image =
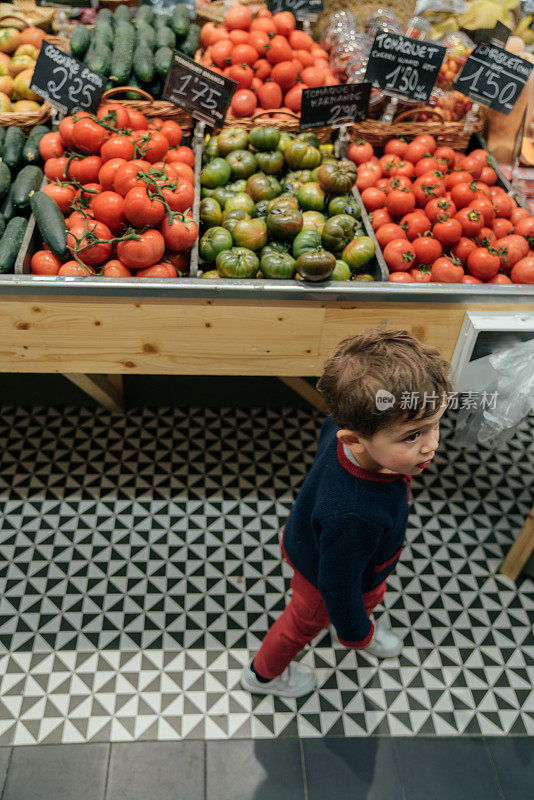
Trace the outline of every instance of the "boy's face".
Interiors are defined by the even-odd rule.
[[[354,432],[344,429],[338,431],[337,437],[346,444],[362,467],[373,471],[400,472],[411,475],[420,474],[432,461],[439,442],[439,422],[446,408],[440,408],[432,417],[397,423],[393,426],[379,431],[369,438],[365,438]]]

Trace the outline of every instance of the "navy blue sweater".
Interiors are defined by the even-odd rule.
[[[336,436],[338,428],[332,418],[328,416],[322,427],[316,457],[299,493],[286,525],[283,540],[284,551],[289,561],[321,594],[331,621],[341,642],[350,647],[364,647],[371,641],[374,629],[365,609],[362,595],[377,587],[395,567],[404,541],[408,514],[409,476],[371,472],[360,468],[347,458]]]

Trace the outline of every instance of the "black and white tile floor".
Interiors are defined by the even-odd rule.
[[[343,648],[327,630],[302,657],[317,670],[320,688],[313,696],[295,701],[251,696],[239,689],[239,673],[284,605],[291,572],[280,558],[279,532],[312,459],[321,417],[304,411],[166,409],[134,411],[123,417],[81,409],[3,408],[0,427],[0,745],[156,740],[303,737],[534,735],[534,583],[526,577],[515,587],[496,574],[503,556],[532,506],[534,420],[526,421],[504,451],[455,448],[449,423],[445,422],[440,455],[415,485],[406,546],[395,574],[390,578],[383,615],[405,638],[402,656],[378,664],[374,658]]]

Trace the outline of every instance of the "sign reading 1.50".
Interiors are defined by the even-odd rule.
[[[460,74],[456,79],[455,88],[472,99],[504,114],[509,114],[516,102],[530,75],[534,65],[498,46],[486,43],[478,45],[468,58]]]

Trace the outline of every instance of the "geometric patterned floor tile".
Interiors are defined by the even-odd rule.
[[[286,603],[291,571],[281,558],[278,536],[313,457],[322,417],[313,411],[277,410],[144,409],[117,416],[103,410],[3,407],[0,426],[0,744],[154,740],[395,735],[534,735],[534,582],[525,577],[514,586],[496,573],[504,555],[532,506],[534,419],[526,420],[503,450],[455,447],[451,420],[444,419],[441,447],[431,467],[414,481],[406,544],[395,572],[389,579],[382,615],[405,640],[401,656],[378,663],[372,656],[345,649],[328,629],[300,657],[318,673],[319,690],[297,701],[250,696],[239,688],[240,671]]]

